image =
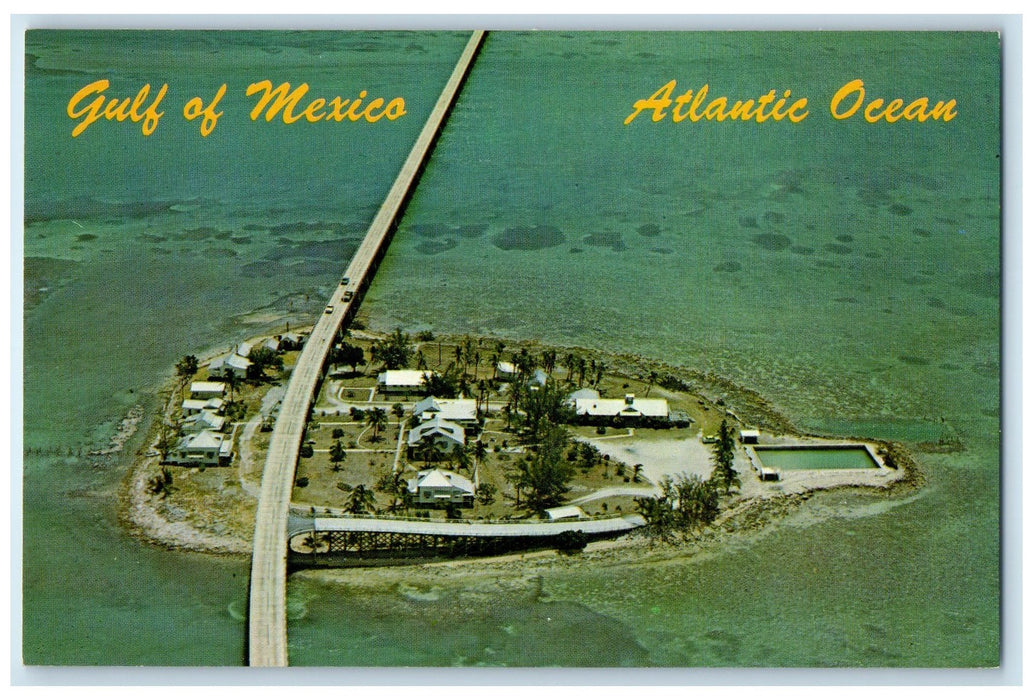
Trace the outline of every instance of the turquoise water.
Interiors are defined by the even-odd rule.
[[[840,449],[826,449],[818,448],[798,449],[754,448],[764,466],[775,469],[786,470],[830,469],[868,469],[878,467],[864,448]]]
[[[995,666],[999,644],[999,49],[996,35],[946,33],[864,34],[603,34],[491,33],[362,308],[373,327],[481,333],[633,352],[716,373],[754,388],[808,430],[918,443],[949,432],[964,441],[963,453],[916,455],[929,480],[916,497],[896,501],[860,494],[820,494],[778,527],[707,557],[547,575],[545,600],[507,592],[475,612],[481,592],[446,586],[437,601],[410,601],[391,587],[375,595],[305,579],[288,584],[299,611],[289,628],[291,661],[303,665],[654,665]],[[130,406],[155,404],[148,392],[183,354],[228,345],[266,327],[259,315],[315,318],[387,189],[466,40],[461,33],[29,33],[27,36],[25,255],[78,263],[43,280],[48,290],[25,315],[24,654],[28,663],[228,664],[242,660],[243,624],[234,616],[246,589],[246,561],[166,552],[122,535],[113,500],[126,463],[81,456],[105,441]],[[674,78],[684,90],[709,82],[713,94],[748,97],[786,88],[812,99],[813,112],[803,123],[623,122],[632,104]],[[404,95],[409,115],[393,123],[284,125],[249,122],[244,87],[263,78],[311,83],[313,95]],[[126,95],[143,83],[170,83],[167,114],[149,139],[132,124],[98,123],[73,141],[64,109],[70,93],[101,76]],[[840,85],[859,76],[874,95],[957,98],[960,116],[946,124],[835,122],[821,106]],[[188,98],[212,93],[225,81],[224,116],[207,140],[175,113]],[[467,616],[449,614],[470,598]]]

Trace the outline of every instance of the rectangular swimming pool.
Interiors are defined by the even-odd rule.
[[[866,448],[860,445],[838,447],[801,446],[787,447],[754,447],[755,452],[764,467],[781,471],[827,469],[871,469],[879,466],[873,459]]]

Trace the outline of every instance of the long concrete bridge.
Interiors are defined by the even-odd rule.
[[[469,40],[456,66],[386,198],[302,351],[290,379],[271,438],[257,507],[249,591],[248,632],[248,663],[252,666],[287,666],[286,589],[288,545],[288,510],[304,428],[333,341],[353,317],[395,229],[398,219],[474,61],[484,37],[484,31],[475,31]]]

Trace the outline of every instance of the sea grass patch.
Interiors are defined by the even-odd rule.
[[[627,248],[620,233],[613,231],[600,231],[588,235],[582,240],[588,245],[599,247],[608,247],[617,252],[623,251]]]
[[[430,240],[420,242],[416,247],[416,251],[425,255],[436,255],[454,248],[458,246],[458,240],[451,238],[441,240]]]
[[[554,226],[546,225],[520,226],[507,228],[493,238],[493,244],[503,250],[514,250],[529,251],[540,250],[557,246],[565,242],[566,238],[562,231]]]
[[[786,236],[781,234],[767,233],[756,234],[752,238],[752,242],[759,247],[766,250],[776,252],[784,250],[790,247],[792,241]]]

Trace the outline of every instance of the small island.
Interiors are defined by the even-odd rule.
[[[530,541],[534,548],[571,553],[592,546],[608,549],[642,541],[672,545],[706,538],[723,528],[758,527],[814,490],[847,487],[886,489],[914,484],[919,477],[911,457],[894,443],[803,435],[758,395],[721,379],[632,356],[481,337],[436,336],[433,332],[372,334],[358,321],[333,349],[306,425],[291,501],[292,518],[313,523],[290,541],[291,555],[307,565],[348,565],[349,556],[317,557],[331,552],[331,536],[315,526],[343,517],[469,526],[565,523],[563,536]],[[127,478],[123,518],[137,534],[162,546],[215,553],[248,554],[266,451],[287,380],[308,334],[287,331],[246,340],[205,357],[183,356],[140,458]],[[419,542],[410,541],[399,556],[420,559]],[[486,552],[449,549],[449,557]]]

